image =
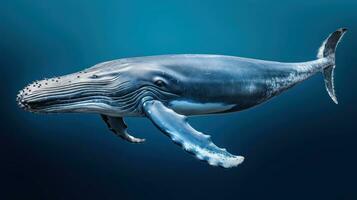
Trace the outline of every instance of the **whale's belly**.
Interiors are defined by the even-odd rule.
[[[207,102],[204,103],[200,102],[196,102],[188,100],[174,100],[169,103],[169,107],[175,111],[176,112],[185,115],[195,115],[210,114],[226,112],[230,110],[236,106],[237,105],[224,103],[212,102],[213,103]]]

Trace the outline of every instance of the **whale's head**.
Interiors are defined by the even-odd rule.
[[[143,114],[141,108],[143,102],[147,99],[157,99],[164,102],[177,97],[182,92],[180,87],[178,87],[179,78],[175,74],[169,73],[158,66],[146,63],[127,61],[126,59],[112,61],[101,63],[82,71],[64,76],[56,77],[33,82],[18,92],[17,100],[20,107],[28,111],[39,113],[62,113],[66,112],[73,113],[97,113],[115,116],[138,116]]]

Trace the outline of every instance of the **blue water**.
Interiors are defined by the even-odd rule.
[[[300,1],[293,3],[285,1],[199,1],[185,0],[169,1],[165,0],[151,1],[138,0],[118,1],[42,1],[38,0],[24,1],[13,0],[0,3],[1,114],[0,163],[0,199],[217,199],[357,199],[356,181],[357,177],[356,146],[357,86],[356,82],[357,66],[357,2],[337,0]],[[335,73],[336,88],[340,104],[335,106],[326,93],[321,75],[317,75],[264,104],[240,113],[190,118],[191,124],[200,131],[211,134],[216,144],[235,154],[245,155],[246,159],[242,165],[232,169],[215,168],[198,161],[175,145],[145,118],[127,118],[131,132],[148,140],[142,145],[130,144],[113,135],[97,115],[66,114],[60,115],[37,115],[19,110],[15,101],[17,91],[33,80],[75,72],[103,61],[126,57],[180,53],[202,53],[231,55],[281,61],[304,61],[314,59],[318,48],[325,37],[340,26],[350,28],[337,49],[337,65]]]

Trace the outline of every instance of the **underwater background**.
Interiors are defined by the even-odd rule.
[[[0,3],[1,116],[0,147],[0,199],[275,199],[357,199],[357,130],[357,0],[278,1],[224,1],[164,0],[152,1],[138,0],[78,1],[5,0]],[[210,134],[217,145],[228,149],[231,153],[245,156],[245,161],[236,168],[226,169],[211,166],[197,160],[174,144],[145,118],[130,118],[126,120],[132,134],[148,139],[144,144],[130,144],[111,133],[98,115],[73,114],[41,115],[26,112],[17,107],[15,99],[18,91],[34,80],[75,72],[100,62],[127,57],[167,54],[192,53],[221,54],[289,62],[313,60],[322,41],[332,32],[341,27],[348,27],[348,31],[337,49],[335,79],[339,105],[333,103],[325,90],[322,75],[316,75],[266,103],[243,112],[190,118],[191,125],[200,131]]]

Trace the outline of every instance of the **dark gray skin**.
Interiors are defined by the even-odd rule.
[[[327,91],[335,103],[337,103],[333,85],[333,70],[335,66],[335,47],[347,29],[340,29],[330,35],[319,50],[318,60],[296,63],[285,63],[252,59],[230,56],[189,54],[142,57],[121,59],[98,64],[81,72],[55,78],[36,81],[20,91],[17,99],[21,107],[29,111],[41,113],[60,113],[69,112],[101,114],[103,119],[115,134],[130,142],[139,143],[144,141],[129,134],[122,118],[129,116],[141,116],[149,118],[159,129],[187,151],[195,155],[198,159],[206,161],[213,166],[232,167],[241,163],[244,158],[240,156],[235,156],[213,144],[208,135],[203,134],[193,129],[188,123],[184,115],[197,115],[223,113],[243,110],[259,104],[277,95],[318,72],[323,72]]]

